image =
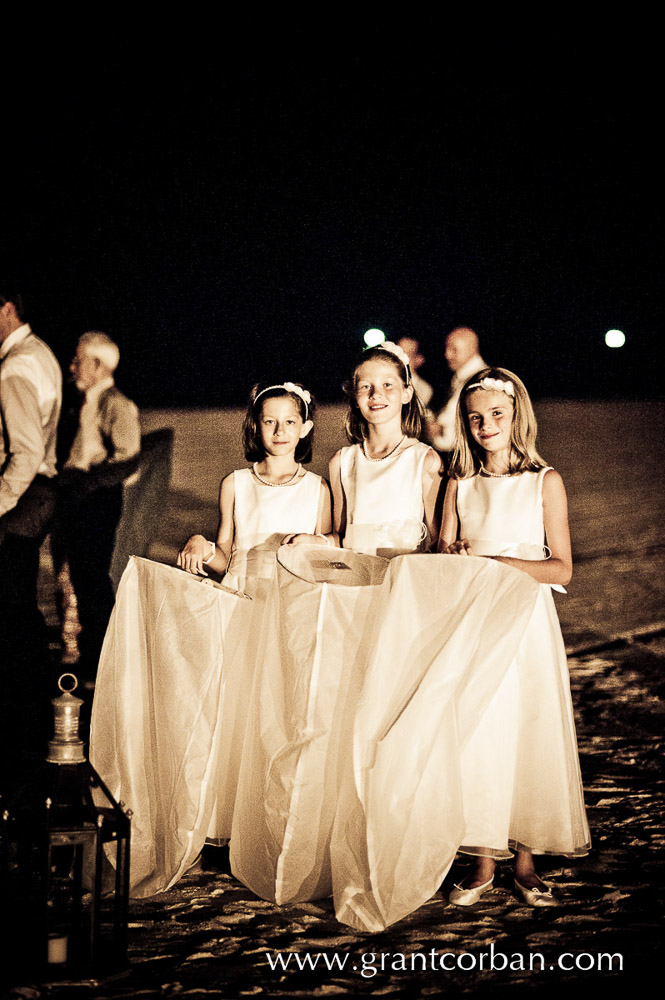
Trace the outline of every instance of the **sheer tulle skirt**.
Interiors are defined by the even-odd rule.
[[[249,711],[229,856],[233,873],[260,896],[283,903],[331,895],[330,846],[333,822],[341,799],[344,762],[350,751],[354,712],[366,663],[373,644],[388,564],[386,560],[328,548],[294,547],[281,550],[268,605]]]
[[[91,724],[90,759],[115,797],[132,810],[130,883],[133,896],[149,895],[173,885],[195,859],[207,838],[229,838],[251,679],[264,602],[240,597],[175,568],[133,556],[122,577],[99,664]]]
[[[282,548],[265,599],[249,600],[210,586],[169,567],[134,558],[123,577],[102,656],[93,716],[92,760],[114,794],[133,810],[131,891],[141,896],[170,886],[195,858],[206,838],[231,838],[232,872],[260,896],[283,903],[333,894],[338,919],[361,930],[380,930],[411,912],[437,891],[458,849],[507,858],[515,846],[570,856],[585,853],[589,846],[563,642],[550,591],[516,568],[479,557],[404,555],[391,560],[318,546]]]

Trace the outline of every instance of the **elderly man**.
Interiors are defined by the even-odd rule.
[[[477,334],[471,328],[459,327],[451,331],[446,338],[446,349],[445,354],[448,365],[453,374],[450,384],[449,396],[445,406],[429,427],[430,442],[440,452],[446,453],[452,451],[454,445],[455,415],[460,392],[467,379],[486,365],[479,353]]]
[[[119,361],[119,348],[105,333],[92,331],[81,335],[70,368],[78,390],[82,395],[77,427],[61,474],[61,500],[57,522],[56,547],[61,546],[68,561],[71,579],[76,594],[81,632],[79,644],[81,654],[80,669],[85,681],[93,681],[104,635],[114,601],[113,587],[109,575],[117,526],[122,509],[123,481],[137,469],[140,446],[140,427],[137,407],[116,388],[113,375]]]
[[[39,749],[45,735],[39,725],[40,707],[48,709],[48,692],[45,687],[48,650],[44,625],[37,603],[37,583],[40,545],[49,527],[55,506],[56,456],[56,436],[62,396],[62,378],[59,365],[49,347],[35,335],[24,321],[22,300],[17,291],[0,285],[0,663],[2,667],[1,687],[0,742],[10,741],[12,755],[20,757]],[[0,765],[5,760],[4,745],[0,750]]]

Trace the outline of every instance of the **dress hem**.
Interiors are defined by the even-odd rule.
[[[591,848],[590,841],[581,847],[573,850],[555,850],[533,847],[511,840],[508,845],[508,849],[496,849],[485,847],[463,845],[458,848],[458,853],[473,856],[489,857],[499,861],[512,859],[515,851],[527,851],[536,856],[557,856],[571,858],[583,857],[588,855]]]

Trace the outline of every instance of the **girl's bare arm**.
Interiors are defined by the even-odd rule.
[[[318,513],[317,518],[316,533],[327,537],[331,535],[333,527],[332,522],[332,496],[330,486],[326,479],[322,479]],[[334,544],[337,544],[337,540],[333,537]]]
[[[341,451],[337,451],[332,458],[329,465],[330,484],[332,493],[333,509],[332,528],[337,540],[337,545],[342,543],[346,530],[346,503],[343,489],[341,481]]]
[[[196,534],[190,537],[178,554],[177,565],[189,572],[198,575],[207,576],[207,567],[221,575],[226,571],[234,538],[234,521],[233,517],[235,492],[234,487],[234,476],[232,472],[221,481],[219,498],[220,520],[215,546],[215,555],[209,559],[212,550],[211,543],[200,534]]]
[[[457,483],[457,479],[449,479],[447,485],[444,499],[441,530],[439,535],[438,550],[441,553],[448,553],[451,547],[456,543],[459,529],[459,522],[456,505]]]
[[[437,507],[437,502],[442,483],[442,462],[440,456],[431,448],[426,457],[423,467],[422,483],[424,510],[424,518],[431,542],[431,547],[435,547],[439,534],[439,529]]]

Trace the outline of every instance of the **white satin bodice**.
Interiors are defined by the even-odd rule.
[[[250,593],[253,587],[252,581],[269,579],[274,571],[275,554],[285,535],[298,532],[312,534],[316,531],[317,517],[321,492],[321,477],[308,471],[304,476],[292,485],[282,487],[268,486],[259,482],[249,469],[234,471],[234,541],[228,568],[223,580],[224,587]]]
[[[425,547],[427,531],[423,521],[424,512],[422,483],[424,463],[430,448],[417,440],[413,445],[378,462],[367,459],[360,444],[342,448],[340,459],[341,480],[346,502],[346,530],[342,546],[367,554],[389,556],[421,550]]]
[[[549,553],[545,545],[542,493],[544,476],[550,469],[545,468],[535,472],[526,472],[505,478],[478,476],[457,481],[457,508],[460,525],[460,536],[470,541],[474,555],[502,555],[534,560],[546,558]]]

